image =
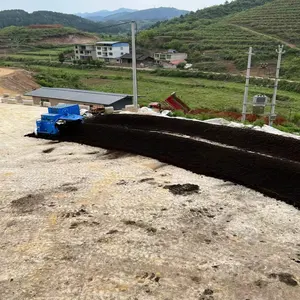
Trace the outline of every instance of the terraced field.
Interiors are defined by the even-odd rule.
[[[214,11],[203,13],[200,11],[180,19],[173,20],[159,24],[151,29],[140,34],[140,41],[146,48],[153,47],[153,39],[157,40],[154,46],[163,49],[173,48],[189,54],[189,59],[197,67],[202,70],[220,72],[226,71],[231,72],[228,62],[232,63],[237,69],[244,70],[246,66],[247,57],[246,52],[251,45],[256,53],[253,63],[259,68],[262,63],[268,63],[272,70],[269,72],[272,77],[275,72],[276,59],[277,55],[275,50],[279,44],[285,44],[287,52],[285,57],[289,62],[292,58],[296,57],[299,51],[297,47],[300,43],[300,19],[298,18],[300,11],[300,1],[292,0],[283,1],[281,0],[275,0],[257,7],[248,9],[245,1],[239,0],[233,2],[239,4],[243,9],[238,12],[234,10],[227,9],[232,3],[225,5],[215,6]],[[295,63],[286,64],[286,73],[290,77],[295,78],[296,71],[288,72]],[[204,65],[209,66],[204,69]]]
[[[230,23],[237,24],[267,35],[273,36],[289,43],[291,47],[300,46],[300,20],[299,16],[300,8],[300,1],[296,0],[276,0],[261,7],[257,7],[247,11],[237,14],[230,19]]]

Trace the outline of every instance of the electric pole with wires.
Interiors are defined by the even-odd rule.
[[[245,89],[243,102],[242,115],[242,122],[245,122],[247,113],[247,109],[248,99],[249,88],[250,76],[251,68],[252,56],[254,55],[252,46],[251,48],[250,46],[248,54],[248,61],[246,77]]]
[[[277,50],[276,51],[278,54],[278,58],[276,71],[276,75],[275,80],[273,98],[272,96],[271,111],[269,117],[269,125],[271,126],[276,117],[275,110],[276,105],[277,93],[278,88],[280,71],[282,56],[286,51],[283,50],[284,46],[283,45],[279,45]]]
[[[133,104],[136,109],[138,108],[138,96],[137,77],[137,72],[136,53],[136,40],[135,42],[136,36],[136,27],[137,25],[135,21],[132,21],[131,23],[132,41],[132,63],[133,81]]]

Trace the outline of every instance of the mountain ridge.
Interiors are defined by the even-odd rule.
[[[166,20],[184,15],[190,12],[186,10],[180,10],[173,7],[159,7],[157,8],[153,8],[133,11],[131,12],[122,11],[114,14],[110,14],[107,16],[103,16],[91,15],[84,17],[95,22],[100,21],[117,21],[132,20],[136,21],[147,20]]]
[[[60,24],[66,27],[72,27],[84,31],[96,33],[100,33],[115,34],[130,32],[130,26],[119,24],[120,22],[118,17],[114,20],[93,21],[79,16],[50,11],[36,11],[29,13],[23,10],[5,10],[0,12],[0,29],[5,27],[14,26],[46,25]],[[145,20],[136,16],[136,20],[139,24],[139,28],[145,28],[149,27],[159,20],[175,17],[183,12],[175,9],[165,8],[160,8],[156,9],[146,10]],[[150,10],[150,15],[150,20],[146,20]],[[152,19],[154,14],[156,19]],[[143,15],[145,11],[141,11]],[[171,13],[167,13],[171,11]]]
[[[109,16],[112,15],[119,13],[128,13],[137,11],[136,9],[122,8],[118,8],[120,9],[112,10],[101,10],[93,12],[77,13],[74,14],[80,17],[89,19],[92,18],[99,17],[104,18]]]

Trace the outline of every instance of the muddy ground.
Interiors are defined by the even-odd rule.
[[[31,139],[22,136],[33,130],[35,120],[44,108],[0,104],[0,225],[2,236],[0,243],[0,263],[2,267],[0,278],[0,299],[172,299],[231,300],[300,299],[300,212],[293,207],[246,188],[216,179],[199,175],[141,156],[70,143]]]

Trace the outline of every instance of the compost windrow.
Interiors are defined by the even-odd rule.
[[[74,132],[70,135],[61,136],[60,140],[80,143],[93,146],[109,149],[125,151],[154,158],[166,163],[189,170],[193,172],[233,182],[251,188],[264,194],[300,208],[300,164],[294,162],[244,151],[237,149],[228,148],[192,139],[161,133],[147,132],[149,131],[127,128],[120,126],[113,126],[94,123],[85,123],[78,131]]]
[[[219,143],[243,149],[289,160],[300,162],[300,140],[295,139],[253,130],[246,128],[234,128],[225,126],[209,124],[202,122],[181,119],[142,115],[128,114],[116,114],[114,115],[99,116],[93,119],[87,120],[88,123],[114,125],[120,125],[128,128],[152,131],[156,131],[176,133],[197,137]]]

